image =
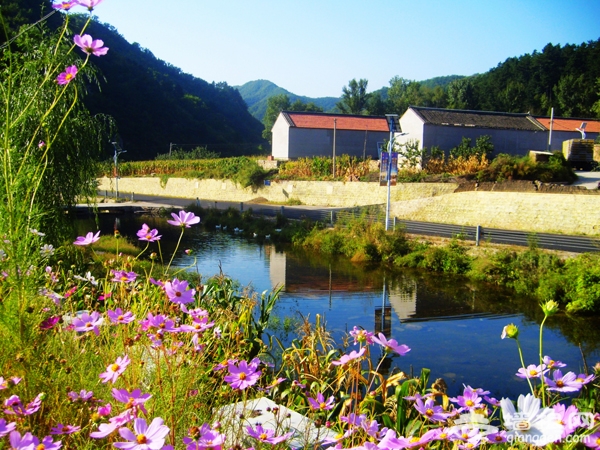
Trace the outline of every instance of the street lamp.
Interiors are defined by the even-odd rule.
[[[392,163],[392,155],[394,144],[394,134],[401,131],[398,114],[385,114],[388,125],[390,133],[390,137],[388,145],[388,154],[387,177],[387,202],[386,207],[385,230],[388,231],[389,226],[390,204],[390,194]]]
[[[115,180],[116,198],[118,199],[119,195],[118,184],[118,177],[119,179],[118,170],[118,156],[121,154],[127,152],[124,150],[122,150],[117,142],[111,142],[111,143],[114,147],[114,156],[113,156],[115,175]]]

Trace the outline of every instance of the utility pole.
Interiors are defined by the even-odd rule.
[[[332,167],[333,165],[332,174],[333,178],[335,178],[335,167],[336,147],[336,123],[337,119],[335,118],[334,117],[333,140],[333,150]]]
[[[169,157],[171,157],[172,151],[172,149],[173,145],[177,145],[174,143],[170,143],[169,150]]]

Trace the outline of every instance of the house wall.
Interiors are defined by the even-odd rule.
[[[333,145],[334,131],[329,129],[311,129],[290,127],[289,132],[289,150],[288,157],[293,159],[295,158],[319,156],[333,156]],[[377,147],[377,142],[389,138],[388,133],[384,132],[367,131],[365,137],[365,131],[347,130],[336,130],[335,136],[336,144],[336,155],[346,154],[351,156],[362,157],[364,152],[367,157],[378,158]],[[274,158],[278,156],[273,153]]]
[[[280,114],[276,120],[272,129],[272,156],[276,159],[288,160],[289,156],[289,133],[290,127],[284,117]]]
[[[405,144],[411,141],[418,141],[422,149],[424,140],[423,134],[424,130],[423,125],[423,121],[410,108],[400,119],[401,133],[396,133],[394,137],[395,142],[399,144]]]

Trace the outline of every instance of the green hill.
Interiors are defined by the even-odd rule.
[[[334,109],[336,103],[341,99],[334,97],[311,98],[294,94],[286,90],[267,80],[256,80],[245,83],[244,85],[235,87],[238,91],[248,106],[249,111],[257,120],[262,120],[266,111],[267,103],[268,98],[275,95],[282,94],[287,95],[292,103],[297,100],[307,103],[311,102],[322,108],[326,113]]]

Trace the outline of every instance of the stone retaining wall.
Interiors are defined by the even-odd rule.
[[[481,191],[459,191],[456,183],[402,183],[391,188],[391,215],[401,219],[505,229],[514,230],[571,234],[600,235],[600,195],[571,192],[551,193],[541,190],[531,192]],[[284,203],[291,199],[298,200],[305,205],[337,207],[377,204],[385,204],[387,200],[387,188],[376,183],[350,182],[323,182],[293,181],[276,183],[258,188],[241,189],[230,181],[210,180],[193,180],[170,178],[163,188],[158,177],[119,179],[119,192],[207,200],[248,202],[260,198],[277,203]],[[111,192],[115,190],[114,179],[104,178],[99,180],[99,189]]]

